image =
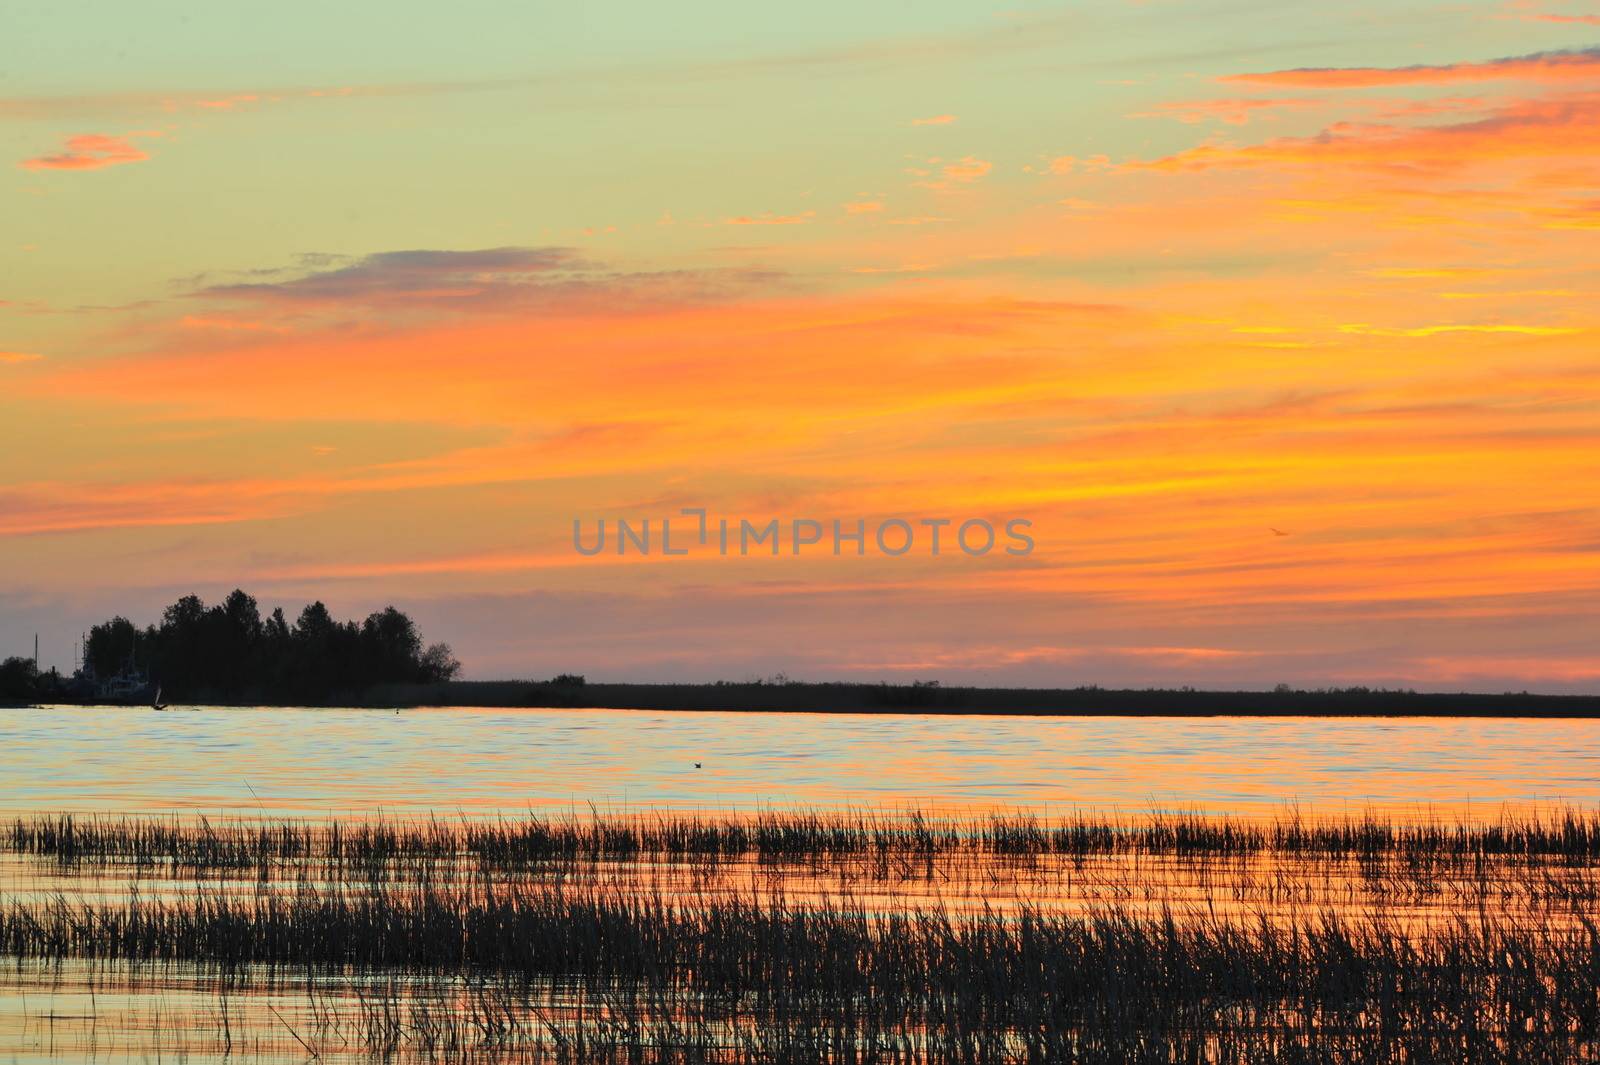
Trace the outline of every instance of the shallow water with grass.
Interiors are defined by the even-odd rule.
[[[1600,737],[1591,721],[1475,720],[1097,719],[471,710],[0,710],[0,1061],[966,1062],[1577,1061],[1600,1055]]]

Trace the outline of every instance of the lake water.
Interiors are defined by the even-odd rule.
[[[1121,718],[691,713],[600,710],[211,708],[186,710],[57,707],[0,711],[0,813],[219,814],[179,826],[28,819],[0,837],[0,1061],[395,1062],[551,1060],[539,1054],[614,1039],[617,1061],[698,1032],[730,1063],[773,1060],[755,1049],[805,1037],[814,1016],[853,1045],[898,1046],[947,1037],[957,1049],[935,1060],[969,1060],[959,1022],[1011,1035],[1040,1029],[1030,1005],[1049,999],[1051,1023],[1074,1037],[1111,1013],[1077,974],[1042,997],[1034,975],[1078,948],[1036,932],[1050,916],[1112,916],[1081,944],[1112,943],[1090,970],[1205,972],[1216,986],[1177,980],[1138,1008],[1196,1039],[1182,1060],[1223,1039],[1246,1061],[1277,1056],[1288,1033],[1354,1031],[1371,1060],[1472,1060],[1472,1055],[1395,1050],[1401,1036],[1422,1047],[1440,1023],[1428,975],[1447,968],[1391,958],[1381,945],[1442,934],[1467,937],[1446,956],[1478,958],[1475,935],[1511,937],[1528,978],[1464,984],[1529,1001],[1455,1003],[1490,1033],[1544,1032],[1544,1060],[1595,1060],[1592,1030],[1566,1021],[1596,1000],[1583,921],[1596,910],[1599,858],[1570,844],[1487,855],[1449,841],[1413,848],[1182,851],[1174,834],[1127,838],[1104,852],[986,850],[970,822],[938,850],[920,850],[922,820],[876,816],[899,811],[1134,814],[1167,809],[1271,816],[1292,802],[1306,812],[1489,819],[1505,806],[1600,805],[1600,720]],[[516,840],[527,824],[469,825],[456,817],[578,813],[592,806],[607,814],[854,808],[890,835],[858,850],[814,841],[794,854],[607,848],[527,854],[468,838]],[[285,851],[256,819],[367,817],[442,816],[398,829],[437,848],[421,859],[377,829],[366,852],[352,823],[274,826],[310,843]],[[836,982],[946,964],[929,986],[961,989],[965,1005],[947,1010],[945,995],[857,993],[842,1010]],[[1342,1004],[1354,970],[1407,991],[1373,995],[1396,1012],[1350,1014]],[[1192,927],[1197,945],[1221,921],[1226,931],[1194,949],[1204,966],[1163,938]],[[996,937],[1025,910],[1035,933],[1011,943]],[[1291,976],[1306,981],[1305,994],[1262,991]],[[252,840],[268,841],[257,860],[230,858]],[[104,852],[83,844],[101,827],[115,843]],[[1330,912],[1354,923],[1355,936],[1327,926]],[[1511,952],[1485,948],[1485,973]],[[1044,952],[1017,965],[1024,940]],[[1306,1023],[1320,995],[1333,1004]]]
[[[151,709],[58,707],[0,710],[0,811],[189,812],[302,817],[375,812],[489,815],[596,807],[612,813],[651,807],[732,811],[786,807],[989,808],[1141,810],[1172,808],[1210,812],[1271,812],[1289,803],[1332,813],[1366,809],[1490,814],[1499,804],[1600,803],[1600,720],[1501,719],[999,717],[445,708],[393,710],[262,708]]]

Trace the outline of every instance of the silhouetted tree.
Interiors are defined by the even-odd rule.
[[[221,608],[222,615],[232,633],[239,639],[246,642],[252,642],[261,637],[263,626],[256,599],[237,588],[225,600]]]
[[[356,693],[375,684],[428,682],[455,678],[461,667],[444,643],[424,649],[420,634],[410,617],[393,607],[371,614],[361,623],[337,621],[320,600],[304,607],[292,627],[279,607],[263,621],[257,599],[236,589],[221,604],[208,608],[198,596],[185,596],[163,611],[161,625],[141,631],[125,618],[117,617],[90,630],[88,661],[99,675],[113,675],[131,664],[161,685],[167,698],[293,698],[322,701]]]
[[[421,663],[422,675],[419,679],[425,683],[454,680],[461,671],[462,665],[454,656],[449,645],[441,642],[430,645],[423,653]]]
[[[191,595],[183,597],[163,612],[162,629],[170,628],[181,632],[192,631],[198,627],[205,614],[205,607],[199,596]]]
[[[38,689],[39,678],[32,658],[10,657],[0,663],[0,702],[27,702],[34,698]]]
[[[118,616],[106,622],[92,627],[89,633],[85,660],[95,673],[103,677],[115,675],[131,667],[136,669],[148,665],[149,641],[128,619]]]
[[[372,677],[404,675],[408,671],[419,674],[416,679],[420,680],[420,664],[422,653],[422,643],[414,624],[409,617],[390,606],[383,611],[369,615],[363,623],[360,635],[363,673]]]

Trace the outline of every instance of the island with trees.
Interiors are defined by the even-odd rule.
[[[92,627],[86,635],[82,666],[71,678],[39,670],[32,659],[10,657],[0,664],[0,702],[32,701],[145,704],[156,701],[220,704],[327,704],[359,701],[380,684],[427,685],[453,680],[462,668],[446,643],[425,644],[412,618],[391,606],[359,621],[337,621],[320,600],[305,606],[291,624],[280,607],[263,618],[256,598],[237,589],[218,604],[209,607],[196,595],[185,596],[164,610],[160,622],[142,628],[121,615]]]

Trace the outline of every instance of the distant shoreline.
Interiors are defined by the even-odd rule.
[[[425,685],[381,685],[365,691],[314,701],[230,700],[205,705],[395,708],[443,707],[778,712],[843,714],[896,713],[931,715],[1060,716],[1162,716],[1600,718],[1600,695],[1559,695],[1516,693],[1421,693],[1403,690],[1240,691],[1076,688],[1068,689],[957,687],[844,683],[754,682],[699,684],[560,683],[527,681],[452,681]],[[105,705],[90,699],[63,705]]]

